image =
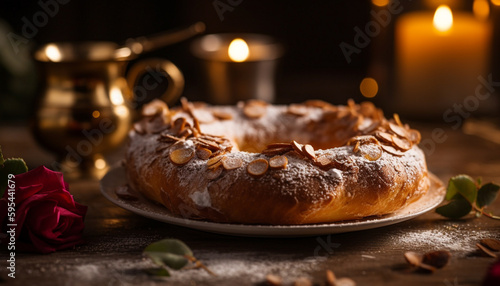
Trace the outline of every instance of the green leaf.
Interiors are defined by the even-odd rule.
[[[152,259],[155,264],[163,266],[167,266],[173,269],[180,269],[184,267],[189,261],[185,256],[193,256],[191,249],[185,244],[181,241],[176,239],[165,239],[153,243],[146,247],[143,253],[147,256]]]
[[[187,265],[189,261],[186,257],[179,255],[167,253],[157,252],[148,252],[144,254],[153,260],[154,263],[158,265],[164,265],[176,270],[180,269]]]
[[[157,276],[170,277],[170,275],[169,271],[165,268],[150,268],[145,271],[151,275]]]
[[[4,161],[4,170],[6,170],[11,174],[17,175],[18,174],[24,173],[28,171],[28,168],[25,162],[22,158],[10,158]]]
[[[149,245],[145,248],[144,252],[159,252],[170,253],[178,255],[187,255],[192,256],[193,254],[190,248],[183,242],[177,239],[164,239],[153,243]]]
[[[490,204],[495,201],[496,198],[500,189],[500,186],[493,183],[487,183],[480,188],[478,192],[477,199],[476,203],[477,207],[481,208]]]
[[[4,162],[3,167],[4,168],[0,167],[0,197],[3,197],[3,195],[7,187],[8,181],[8,175],[11,174],[16,175],[27,172],[28,170],[27,166],[23,159],[19,158],[9,158],[9,159],[2,161]],[[3,160],[3,157],[0,159]]]
[[[448,204],[437,208],[436,212],[441,215],[448,218],[457,219],[469,214],[472,209],[471,203],[459,193],[457,193]]]
[[[449,181],[446,196],[446,200],[452,200],[458,192],[460,194],[471,203],[475,202],[477,195],[477,187],[474,181],[470,176],[464,175],[457,175],[459,176],[452,177]]]
[[[4,166],[3,165],[5,160],[4,159],[1,147],[0,145],[0,165]]]

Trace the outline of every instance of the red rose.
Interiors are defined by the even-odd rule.
[[[15,185],[14,201],[15,205],[15,221],[9,221],[8,206],[12,202],[9,198],[9,192],[5,191],[4,195],[0,202],[0,221],[3,238],[2,243],[9,243],[11,233],[7,232],[13,228],[7,224],[18,224],[15,228],[15,250],[30,251],[35,251],[43,253],[48,253],[67,248],[83,243],[82,234],[84,227],[84,217],[88,208],[75,202],[72,195],[68,191],[68,185],[63,179],[62,173],[52,171],[42,166],[22,174],[16,175],[14,179]]]
[[[492,264],[487,273],[485,280],[484,280],[482,285],[485,286],[496,286],[500,285],[500,259],[493,264]]]

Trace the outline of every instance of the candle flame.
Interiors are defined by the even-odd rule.
[[[487,0],[474,0],[473,5],[473,11],[476,17],[481,20],[487,20],[489,16],[490,10],[490,8]]]
[[[235,62],[242,62],[246,60],[248,58],[249,54],[249,48],[247,44],[244,40],[240,38],[236,38],[230,43],[228,51],[228,54],[231,60]]]
[[[451,9],[446,5],[440,5],[436,10],[435,15],[434,13],[433,23],[434,27],[441,32],[446,32],[450,30],[453,24],[453,17]]]
[[[56,45],[50,44],[45,48],[45,53],[49,60],[53,62],[57,62],[61,61],[62,57],[61,53],[59,49]]]
[[[120,89],[116,87],[113,87],[110,91],[110,99],[113,105],[121,105],[125,102],[124,101],[123,95]]]

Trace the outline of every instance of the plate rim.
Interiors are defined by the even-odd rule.
[[[444,200],[445,189],[444,185],[438,177],[430,172],[428,173],[431,184],[430,190],[422,197],[418,200],[392,214],[385,215],[381,217],[369,217],[358,220],[315,224],[286,225],[244,224],[209,222],[211,221],[196,220],[178,217],[170,214],[167,208],[145,198],[140,194],[139,201],[129,201],[118,198],[112,189],[128,183],[124,166],[115,166],[110,169],[100,181],[100,190],[104,197],[115,205],[139,215],[162,222],[213,233],[236,236],[259,237],[293,237],[314,236],[359,231],[387,226],[409,220],[428,212],[440,204]],[[417,211],[405,214],[405,210],[422,200],[427,196],[433,195],[441,199],[435,199]],[[146,209],[147,206],[150,209],[160,208],[164,213],[159,213]],[[115,179],[111,176],[118,177],[118,180],[108,184],[108,180]],[[121,176],[114,174],[119,172],[124,172]],[[145,205],[141,208],[134,205],[134,204]],[[430,194],[434,192],[437,194]]]

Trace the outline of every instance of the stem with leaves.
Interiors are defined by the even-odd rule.
[[[481,180],[474,181],[469,175],[459,175],[451,178],[449,181],[445,198],[449,203],[436,209],[437,213],[449,218],[456,219],[466,216],[473,210],[476,212],[476,216],[484,215],[486,217],[493,219],[500,219],[500,216],[497,216],[485,211],[487,207],[496,200],[500,186],[494,183],[488,183],[481,186]]]
[[[474,203],[473,207],[477,214],[478,213],[479,215],[483,215],[489,218],[494,219],[500,220],[500,216],[493,215],[492,213],[488,213],[484,211],[484,207],[482,208],[478,208]]]

